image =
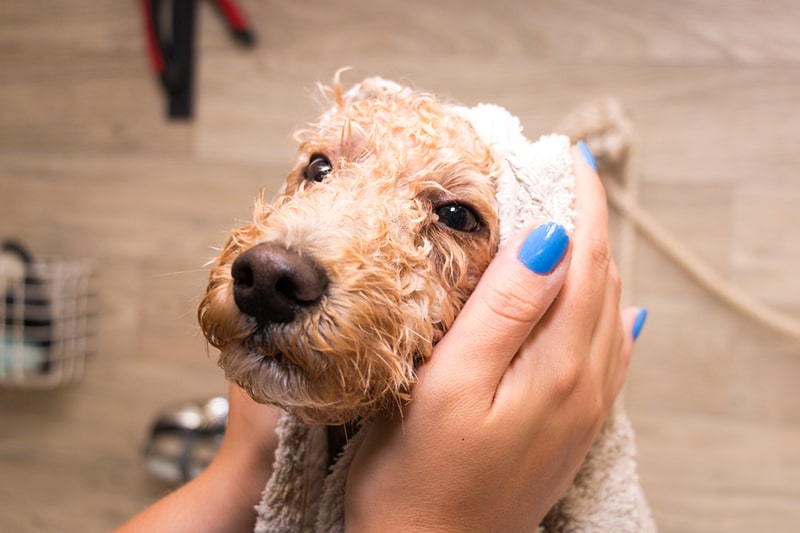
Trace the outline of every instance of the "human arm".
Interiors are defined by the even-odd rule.
[[[499,252],[453,326],[437,346],[433,356],[420,370],[419,379],[401,419],[376,419],[354,461],[347,482],[345,517],[347,531],[407,530],[422,531],[506,531],[533,530],[570,485],[621,388],[631,354],[636,318],[643,316],[638,308],[619,312],[620,280],[610,253],[605,195],[598,177],[575,148],[577,230],[563,256],[553,256],[553,243],[539,230],[513,239]],[[528,267],[537,266],[537,253],[547,249],[556,260],[552,270]]]
[[[503,530],[533,529],[570,484],[621,387],[631,352],[633,325],[638,309],[618,311],[620,283],[609,252],[604,193],[597,177],[576,152],[578,226],[567,250],[550,272],[531,272],[545,263],[540,254],[523,254],[527,267],[518,259],[520,249],[537,252],[535,239],[523,246],[524,235],[510,241],[493,262],[452,328],[437,347],[433,358],[422,367],[412,401],[401,420],[376,420],[354,462],[346,489],[346,524],[348,531],[408,530]],[[273,431],[279,412],[257,404],[232,385],[228,429],[221,448],[211,465],[196,479],[133,518],[119,532],[200,531],[252,531],[255,515],[253,508],[271,472],[271,462],[277,442]]]
[[[277,441],[274,431],[279,415],[278,408],[258,404],[236,385],[230,385],[229,390],[230,407],[226,429],[220,449],[208,467],[198,476],[167,496],[148,507],[118,529],[116,533],[167,533],[195,532],[214,533],[253,532],[256,516],[254,508],[272,471],[272,463]]]

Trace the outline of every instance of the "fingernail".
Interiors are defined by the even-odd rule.
[[[635,320],[633,327],[632,335],[634,340],[638,338],[642,330],[646,320],[647,316],[647,309],[642,308],[639,312]]]
[[[563,258],[568,248],[569,238],[564,227],[553,222],[549,222],[539,226],[530,232],[521,246],[518,255],[520,262],[533,272],[541,275],[550,273],[559,263]]]
[[[580,140],[577,145],[580,150],[585,161],[597,172],[598,168],[594,157],[591,151],[584,141]]]

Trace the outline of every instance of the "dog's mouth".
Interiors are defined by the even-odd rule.
[[[280,352],[268,353],[269,354],[256,350],[248,350],[248,356],[254,359],[260,366],[285,368],[289,365],[296,366]]]
[[[299,367],[288,357],[283,352],[276,350],[269,350],[252,341],[243,343],[245,350],[246,356],[259,365],[264,367],[285,370],[299,370]]]
[[[269,354],[256,354],[264,364],[274,364],[281,365],[286,364],[287,360],[281,351]]]
[[[255,365],[272,373],[284,375],[294,375],[301,374],[308,376],[310,370],[306,368],[292,356],[279,349],[272,340],[272,333],[260,329],[241,341],[242,354]]]

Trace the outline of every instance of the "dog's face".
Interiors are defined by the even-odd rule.
[[[496,170],[487,147],[480,142],[468,122],[431,97],[367,80],[356,90],[342,96],[337,84],[332,90],[336,103],[315,127],[299,132],[299,156],[280,193],[269,206],[257,200],[253,224],[234,230],[211,272],[207,292],[198,310],[201,327],[210,343],[221,350],[220,363],[228,378],[245,389],[256,401],[279,405],[311,423],[341,424],[402,403],[414,378],[414,366],[429,357],[433,347],[450,326],[497,249],[498,227],[494,182]]]

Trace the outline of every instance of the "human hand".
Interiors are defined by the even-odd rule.
[[[401,417],[375,419],[351,467],[346,487],[345,520],[347,531],[403,530],[428,531],[504,531],[533,530],[571,484],[623,385],[634,339],[634,323],[638,334],[645,313],[635,308],[619,312],[620,280],[609,250],[606,197],[597,175],[579,148],[573,148],[576,179],[576,229],[571,243],[561,227],[547,224],[513,239],[499,252],[454,324],[436,348],[433,357],[419,370],[419,379],[412,392],[412,400]]]
[[[226,430],[220,449],[208,467],[200,475],[142,511],[117,529],[117,533],[160,532],[180,533],[197,531],[227,533],[238,531],[253,531],[256,519],[255,506],[258,502],[263,489],[272,472],[274,454],[278,441],[275,431],[280,412],[277,408],[256,403],[237,385],[229,385],[229,410]]]
[[[242,495],[252,500],[251,505],[255,505],[272,472],[274,453],[278,443],[278,438],[275,432],[280,411],[277,407],[257,403],[243,390],[235,384],[229,384],[229,410],[225,434],[219,450],[211,466],[223,469],[231,469],[243,475],[231,477],[238,482],[238,489]]]

